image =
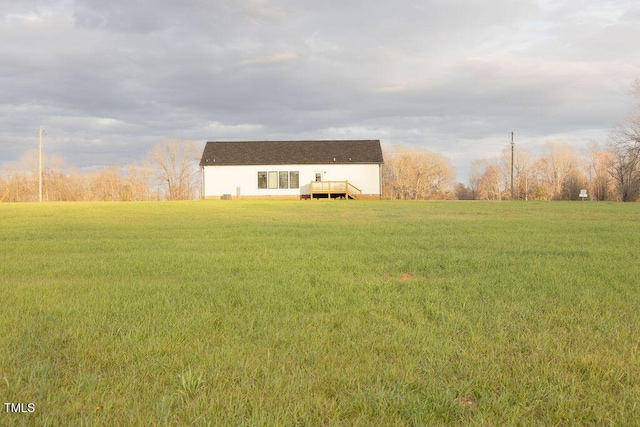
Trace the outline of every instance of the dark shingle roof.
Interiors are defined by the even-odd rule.
[[[367,163],[382,164],[383,160],[381,148],[379,140],[319,140],[315,141],[221,141],[207,142],[199,166],[228,165],[257,165],[352,163]]]

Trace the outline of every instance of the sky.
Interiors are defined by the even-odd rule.
[[[631,92],[633,82],[640,77],[640,3],[636,0],[366,0],[109,0],[0,0],[0,165],[13,162],[38,145],[38,128],[44,127],[44,154],[60,156],[81,170],[140,162],[154,145],[168,139],[194,140],[202,145],[211,140],[381,139],[383,148],[397,146],[430,150],[448,157],[457,169],[457,180],[466,181],[472,160],[496,157],[510,143],[508,133],[514,131],[515,143],[538,153],[549,143],[563,141],[580,150],[593,140],[604,143],[611,128],[629,114],[635,102]]]

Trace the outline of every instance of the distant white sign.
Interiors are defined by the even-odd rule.
[[[582,200],[586,199],[588,197],[587,190],[585,189],[581,189],[579,196]]]

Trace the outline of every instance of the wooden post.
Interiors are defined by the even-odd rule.
[[[41,126],[39,129],[39,202],[43,202],[42,178],[42,137],[43,131]]]
[[[330,201],[331,197],[331,181],[327,181],[327,190],[328,198]]]
[[[514,200],[514,183],[513,179],[514,175],[514,132],[511,132],[511,168],[510,195],[510,200]]]

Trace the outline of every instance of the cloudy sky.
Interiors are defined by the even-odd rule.
[[[466,181],[471,160],[492,157],[509,144],[507,133],[514,130],[517,143],[537,151],[550,141],[565,141],[579,148],[592,140],[604,141],[610,128],[629,113],[634,102],[630,86],[640,75],[640,3],[636,0],[323,0],[0,0],[0,164],[14,161],[38,144],[38,126],[45,127],[45,153],[60,155],[80,169],[139,162],[153,145],[167,138],[206,140],[347,139],[380,139],[385,147],[395,144],[428,149],[448,156],[458,169],[458,179]]]

